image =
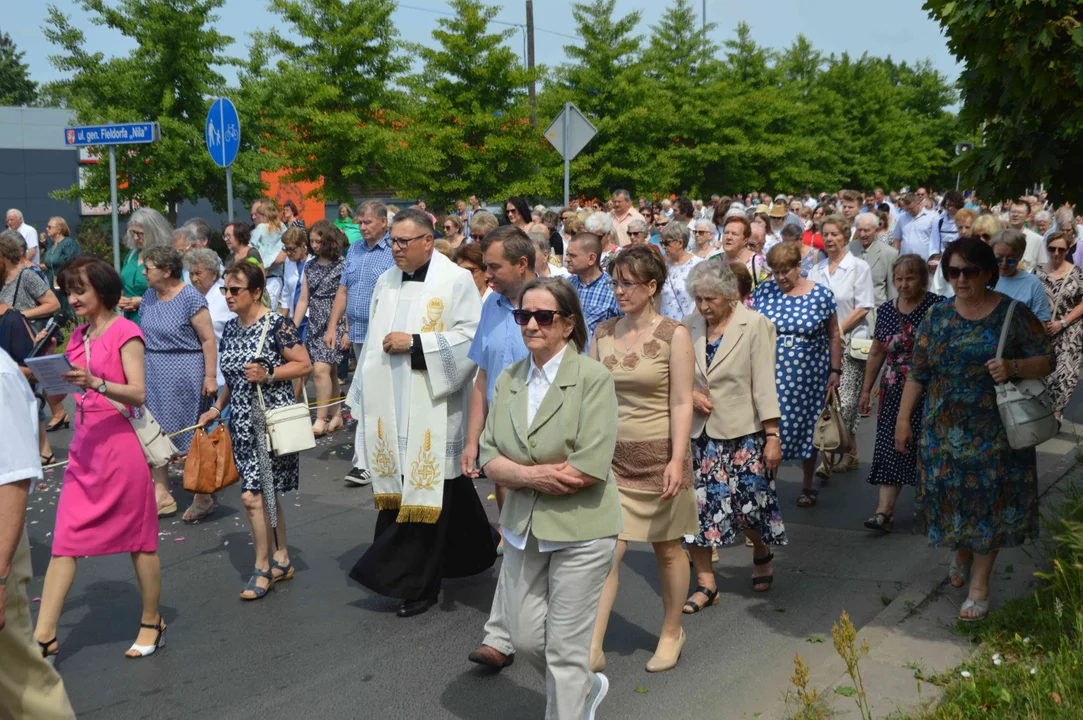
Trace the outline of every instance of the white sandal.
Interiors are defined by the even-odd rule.
[[[962,565],[958,564],[957,559],[953,557],[949,570],[949,584],[955,589],[963,589],[969,581],[972,562]],[[962,582],[957,585],[953,582],[953,578],[961,578]]]
[[[975,600],[967,598],[960,608],[959,615],[959,620],[963,622],[976,622],[984,619],[989,614],[988,598],[985,600]],[[964,613],[972,609],[975,613],[971,616],[965,616]]]

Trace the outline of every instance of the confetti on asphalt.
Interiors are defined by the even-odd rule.
[[[489,494],[487,498],[489,500],[495,500],[496,497],[495,494]]]
[[[36,603],[40,603],[41,601],[41,597],[34,597],[32,600],[32,602]]]
[[[178,537],[174,539],[177,542],[182,542],[186,539],[182,537]]]

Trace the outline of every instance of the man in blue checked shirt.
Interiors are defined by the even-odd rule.
[[[346,314],[348,329],[348,338],[342,347],[345,351],[351,344],[355,355],[359,359],[368,330],[370,306],[377,279],[394,264],[387,225],[388,209],[382,202],[373,200],[363,203],[357,210],[357,218],[363,242],[356,242],[350,245],[340,283],[332,308],[328,330],[324,337],[326,347],[333,348],[336,342],[335,331],[342,316]],[[355,447],[354,466],[346,476],[344,480],[355,485],[368,485],[371,481],[367,469],[359,467],[360,460]]]
[[[533,242],[521,229],[511,224],[488,232],[481,241],[488,281],[494,292],[485,301],[468,356],[478,367],[471,403],[466,445],[461,462],[462,474],[475,479],[481,474],[476,465],[480,438],[486,422],[489,404],[497,379],[507,366],[527,357],[529,353],[524,343],[520,327],[514,322],[513,312],[518,306],[522,288],[537,275],[534,270],[536,254]],[[503,610],[502,583],[498,581],[482,645],[468,656],[470,661],[498,670],[512,663],[514,651]],[[496,492],[498,507],[502,508],[507,491],[498,485]]]
[[[594,234],[583,232],[573,237],[566,246],[564,256],[567,268],[572,274],[568,279],[579,296],[587,326],[588,336],[588,347],[582,351],[587,352],[596,326],[604,320],[623,315],[618,306],[610,283],[611,279],[609,275],[600,269],[599,262],[602,250],[600,239]]]

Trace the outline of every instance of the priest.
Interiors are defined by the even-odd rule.
[[[352,569],[349,576],[376,593],[403,600],[397,611],[400,617],[419,615],[436,603],[442,578],[473,575],[491,567],[495,561],[497,534],[488,521],[471,479],[461,475],[460,461],[463,452],[475,364],[467,357],[480,317],[480,298],[471,274],[434,250],[434,225],[427,214],[411,207],[396,214],[392,221],[389,237],[395,264],[378,278],[371,301],[368,333],[348,397],[357,425],[355,446],[369,469],[378,516],[374,542]]]

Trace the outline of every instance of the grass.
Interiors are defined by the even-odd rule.
[[[1063,504],[1055,511],[1053,519],[1047,522],[1045,535],[1051,562],[1049,570],[1040,574],[1040,588],[1031,596],[1014,599],[990,614],[983,623],[960,626],[960,631],[979,644],[979,649],[968,662],[939,676],[926,676],[922,667],[914,667],[916,679],[942,687],[944,693],[938,706],[908,720],[970,720],[976,718],[1006,720],[1076,720],[1083,717],[1083,488],[1069,485]]]

